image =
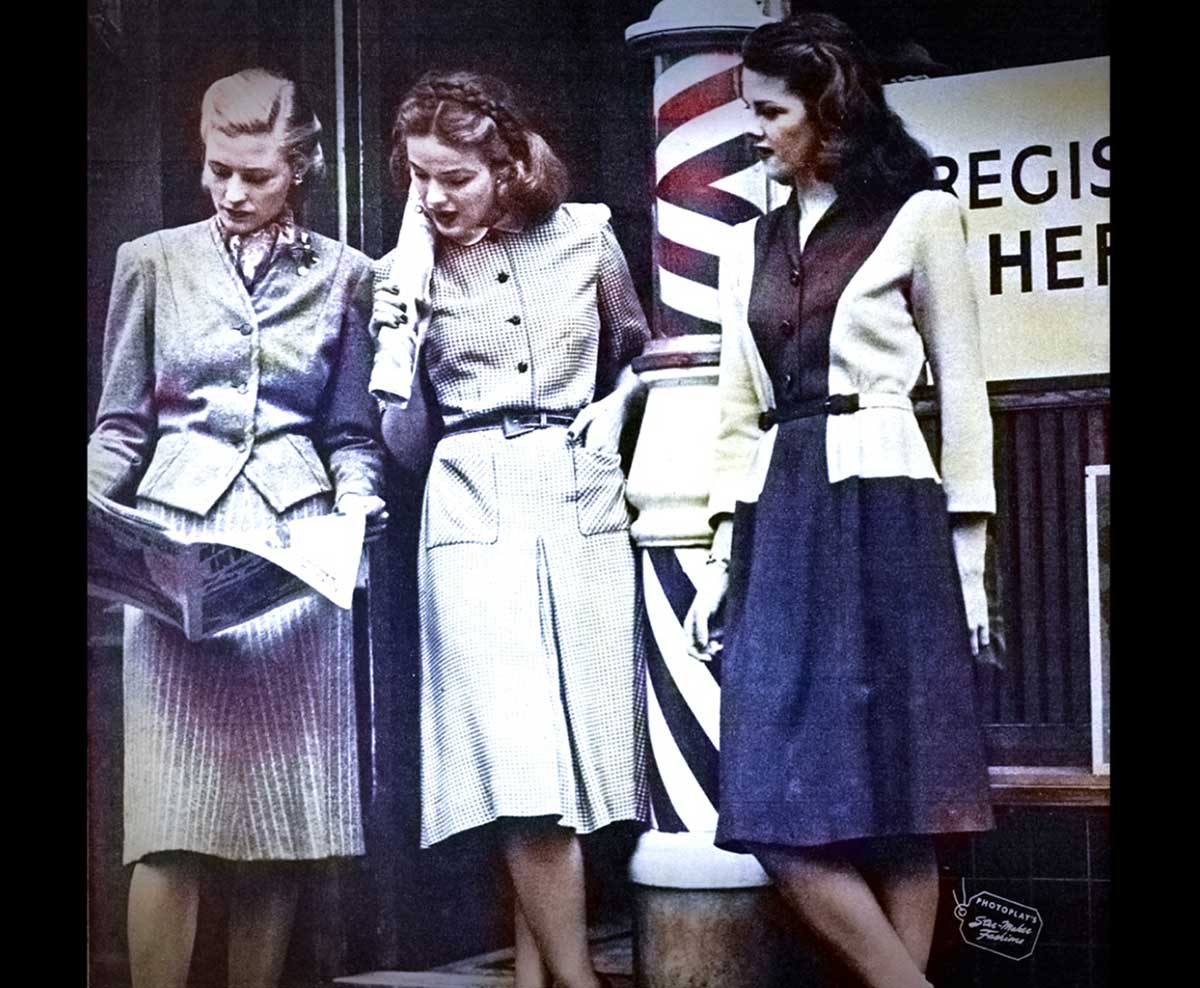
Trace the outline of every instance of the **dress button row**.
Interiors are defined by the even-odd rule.
[[[509,279],[509,275],[506,272],[500,271],[497,276],[497,281],[500,283],[504,283]]]
[[[523,360],[518,362],[517,369],[520,373],[524,373],[528,371],[529,364]]]
[[[521,321],[521,317],[518,315],[514,315],[506,321],[510,322],[513,326],[520,325]]]
[[[235,328],[243,335],[250,335],[252,332],[252,327],[247,324],[241,324]]]

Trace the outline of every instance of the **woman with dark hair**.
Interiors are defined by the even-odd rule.
[[[939,893],[932,834],[986,830],[992,825],[985,757],[974,703],[972,654],[988,641],[983,581],[986,521],[993,508],[991,427],[961,210],[953,195],[935,190],[932,161],[888,107],[870,57],[847,27],[829,15],[803,14],[753,31],[743,46],[742,96],[755,118],[750,137],[770,177],[794,187],[787,204],[738,228],[719,269],[723,332],[720,378],[721,415],[710,506],[716,530],[708,569],[689,619],[695,655],[715,653],[708,625],[725,597],[718,846],[754,853],[791,907],[865,984],[882,988],[923,987]],[[929,362],[941,411],[940,477],[918,427],[909,396]]]
[[[410,177],[413,191],[398,250],[377,263],[376,313],[381,342],[371,386],[379,394],[406,395],[412,371],[408,355],[419,337],[422,388],[445,425],[430,468],[423,504],[418,566],[421,667],[422,847],[482,825],[494,826],[515,889],[517,988],[541,988],[549,973],[563,988],[596,988],[586,937],[580,834],[647,817],[641,606],[618,446],[624,422],[641,389],[629,366],[650,335],[604,205],[563,204],[566,170],[499,80],[467,72],[427,74],[407,93],[396,116],[391,164],[397,181]],[[391,271],[416,289],[398,294]]]
[[[295,215],[308,189],[324,174],[319,123],[294,81],[252,68],[214,82],[202,103],[203,181],[216,214],[201,222],[148,234],[119,248],[105,334],[102,396],[88,451],[88,490],[103,496],[134,500],[138,509],[185,533],[257,529],[334,511],[383,518],[378,412],[369,395],[371,267],[364,254],[302,228]],[[279,982],[305,862],[362,854],[351,614],[312,594],[211,637],[191,642],[179,630],[135,608],[124,609],[124,860],[134,864],[128,903],[129,954],[133,988],[182,988],[187,983],[202,883],[219,876],[228,880],[228,982],[241,988],[269,988]]]

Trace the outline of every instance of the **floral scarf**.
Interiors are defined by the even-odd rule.
[[[316,259],[309,232],[296,225],[291,207],[285,207],[278,217],[254,232],[245,235],[228,233],[217,216],[216,221],[226,246],[248,291],[252,290],[279,255],[284,254],[293,256],[298,261],[297,274],[306,275]]]

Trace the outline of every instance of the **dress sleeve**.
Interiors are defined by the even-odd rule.
[[[95,427],[88,444],[88,492],[118,499],[135,486],[151,456],[156,438],[157,417],[154,402],[154,283],[152,269],[144,255],[144,246],[125,242],[118,250],[106,321],[102,359],[102,389]]]
[[[922,337],[938,393],[942,435],[940,468],[949,512],[994,513],[995,507],[992,431],[975,294],[966,252],[964,221],[958,201],[948,193],[930,192],[913,269],[911,300],[915,324]]]
[[[334,484],[335,498],[345,493],[378,494],[382,485],[383,466],[378,405],[367,389],[372,366],[374,345],[369,333],[369,323],[373,298],[372,271],[365,260],[350,290],[342,317],[341,342],[320,427],[320,453],[326,461]]]
[[[759,425],[759,416],[764,407],[755,384],[755,367],[760,361],[747,320],[748,285],[743,283],[748,250],[753,257],[753,221],[736,231],[720,258],[718,288],[721,325],[721,347],[718,391],[720,411],[718,429],[714,448],[713,475],[709,501],[710,521],[721,515],[733,513],[738,490],[749,467],[762,434]]]
[[[610,224],[606,222],[600,228],[601,243],[597,284],[597,303],[601,329],[598,352],[596,397],[602,397],[612,389],[621,371],[634,357],[638,356],[652,335],[637,295],[625,257]]]

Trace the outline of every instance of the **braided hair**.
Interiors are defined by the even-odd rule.
[[[447,145],[478,150],[497,176],[497,198],[502,208],[533,222],[545,217],[564,201],[569,183],[566,168],[543,139],[530,125],[508,86],[500,80],[481,73],[463,70],[425,73],[405,94],[393,122],[389,170],[398,189],[407,185],[407,137],[432,135]]]
[[[789,91],[802,99],[816,130],[819,146],[814,166],[815,177],[831,183],[842,197],[862,203],[883,204],[905,199],[914,192],[934,185],[934,165],[927,151],[907,132],[901,119],[886,103],[880,75],[868,50],[841,20],[825,13],[805,12],[758,28],[747,37],[742,50],[743,68],[785,81]]]

